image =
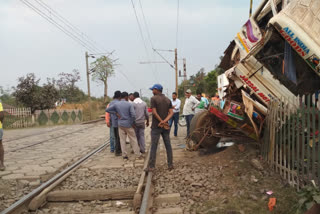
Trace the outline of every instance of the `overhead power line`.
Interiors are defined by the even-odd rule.
[[[96,50],[88,45],[88,44],[84,42],[79,38],[69,31],[64,28],[63,26],[58,23],[53,19],[48,16],[48,15],[43,12],[38,8],[36,7],[31,3],[26,0],[20,0],[20,1],[32,10],[38,14],[50,23],[60,30],[65,34],[82,46],[90,51],[95,52],[96,52]]]
[[[65,18],[61,15],[55,10],[42,0],[35,0],[38,4],[50,13],[50,15],[55,17],[59,20],[73,32],[76,34],[89,44],[94,48],[100,52],[109,52],[104,49],[99,47],[102,45],[98,44],[87,35]]]
[[[145,26],[146,26],[147,35],[151,46],[153,50],[153,47],[154,49],[153,43],[151,39],[151,37],[147,22],[146,21],[146,20],[143,9],[142,5],[141,0],[139,0],[139,3],[143,18]]]
[[[143,34],[141,25],[139,21],[139,18],[138,18],[134,2],[132,1],[134,0],[131,0],[132,5],[136,19],[138,26],[141,38],[145,49],[148,60],[149,60],[150,57],[149,54],[145,41]],[[151,66],[153,69],[153,73],[156,81],[158,81],[158,79],[154,69],[155,68]],[[140,5],[142,9],[141,3],[140,1]],[[151,43],[152,45],[152,42]]]
[[[107,51],[103,51],[105,50],[96,46],[100,46],[93,40],[84,33],[80,31],[80,29],[76,27],[70,22],[47,4],[42,0],[33,0],[40,6],[37,6],[29,0],[20,0],[20,1],[47,21],[79,44],[91,52],[106,52],[110,55],[111,53]]]

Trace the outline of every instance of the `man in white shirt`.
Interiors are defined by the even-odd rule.
[[[185,93],[186,98],[185,103],[183,109],[183,114],[185,117],[187,125],[187,137],[189,137],[190,133],[190,124],[193,117],[195,113],[195,109],[200,103],[193,95],[192,97],[191,91],[189,88]]]
[[[172,127],[173,121],[174,123],[174,136],[177,137],[178,127],[179,116],[181,101],[177,98],[177,94],[178,93],[174,92],[172,94],[171,104],[172,102],[173,112],[174,113],[173,115],[169,122],[170,128]]]

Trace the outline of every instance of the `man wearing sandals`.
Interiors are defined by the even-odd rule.
[[[173,115],[173,110],[171,101],[162,93],[163,87],[159,84],[155,84],[151,89],[154,95],[151,99],[152,116],[151,135],[151,146],[150,157],[147,169],[144,170],[149,171],[153,171],[155,167],[156,158],[156,154],[159,140],[161,135],[164,142],[167,154],[168,167],[169,171],[173,169],[173,157],[171,144],[170,139],[170,127],[168,122]]]

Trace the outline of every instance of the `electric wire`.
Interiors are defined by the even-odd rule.
[[[148,60],[150,59],[149,54],[145,41],[143,34],[141,25],[138,18],[134,2],[132,1],[134,0],[131,0],[132,5],[134,12],[135,16],[138,26],[141,38],[146,52]],[[153,71],[154,77],[157,82],[158,80],[158,79],[156,75],[154,70]],[[155,69],[152,66],[151,66],[153,69]]]
[[[146,19],[142,5],[141,0],[139,0],[139,3],[142,14],[143,19],[145,27],[147,32],[147,36],[150,44],[153,50],[154,48],[154,46],[152,41],[150,32]],[[153,64],[155,73],[156,77],[157,75],[157,66]],[[156,57],[155,56],[154,51],[152,53],[153,59],[154,61]]]
[[[38,4],[50,13],[50,15],[52,15],[55,17],[68,27],[72,31],[79,36],[85,41],[89,44],[94,48],[100,52],[105,52],[103,51],[109,52],[104,49],[99,48],[98,46],[102,46],[98,44],[87,35],[84,33],[78,28],[65,18],[61,15],[55,10],[42,0],[35,0]]]
[[[51,17],[49,16],[40,9],[28,1],[26,0],[20,0],[20,1],[47,21],[51,24],[57,28],[72,39],[83,47],[94,53],[95,52],[99,52],[96,47],[91,47],[91,46],[87,44],[89,43],[82,40],[75,35],[63,26],[56,21]],[[135,86],[130,80],[126,74],[120,70],[118,70],[133,87],[135,87]],[[69,21],[69,28],[71,28],[70,26],[72,26],[75,28]],[[52,14],[47,8],[46,10],[51,14]],[[63,18],[61,15],[60,19],[61,17],[60,22]],[[35,0],[40,4],[42,4],[38,2],[38,0]],[[109,55],[113,53],[107,52],[109,53]],[[42,7],[44,7],[43,4]],[[55,12],[56,14],[58,13],[56,12]],[[41,0],[40,1],[43,3]]]
[[[178,37],[179,23],[179,0],[177,0],[177,4],[178,2],[177,7],[177,16],[176,31],[176,48],[178,48]]]
[[[146,26],[147,35],[152,48],[153,49],[154,49],[153,42],[152,42],[150,33],[147,22],[146,21],[146,20],[143,9],[142,5],[141,0],[139,0],[139,3],[143,18],[145,26]]]
[[[162,55],[155,49],[153,49],[166,63],[170,65],[170,67],[173,67],[171,68],[175,69],[175,66],[174,66]]]
[[[82,46],[87,49],[93,52],[96,52],[96,50],[90,47],[84,42],[76,36],[75,35],[71,33],[53,19],[48,16],[48,15],[44,13],[39,9],[32,4],[26,0],[20,0],[20,1],[35,12],[50,23],[60,30],[65,34]]]

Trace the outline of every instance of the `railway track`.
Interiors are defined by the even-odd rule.
[[[87,160],[91,157],[99,152],[106,147],[109,146],[109,142],[103,144],[83,157],[50,179],[38,187],[28,194],[24,196],[9,207],[0,213],[3,214],[8,214],[10,213],[19,212],[19,210],[23,209],[23,206],[26,206],[34,197],[39,196],[40,193],[47,188],[50,188],[51,185],[56,185],[62,181],[75,169],[80,166],[83,162]]]
[[[147,152],[144,160],[136,160],[133,155],[129,154],[129,160],[125,161],[120,157],[116,157],[106,149],[110,144],[106,143],[95,149],[44,183],[40,186],[21,198],[5,210],[0,214],[15,213],[97,213],[112,213],[116,212],[129,213],[158,213],[159,199],[154,198],[154,190],[152,173],[147,173],[143,170],[146,168],[149,156]],[[158,154],[160,160],[165,157],[163,145],[161,145]]]
[[[97,125],[91,125],[91,126],[79,129],[63,134],[47,139],[43,140],[30,144],[14,149],[10,150],[7,151],[7,153],[19,151],[27,148],[31,147],[48,142],[70,135],[76,133],[93,128]],[[58,128],[60,129],[55,129],[51,131],[43,132],[42,132],[38,134],[28,135],[24,136],[14,139],[8,140],[10,141],[4,141],[7,142],[24,139],[25,138],[32,137],[38,135],[46,134],[52,132],[62,130],[66,128]],[[99,122],[98,120],[97,122]]]
[[[30,134],[21,136],[14,138],[5,139],[5,142],[10,142],[18,140],[25,138],[31,137],[39,135],[43,135],[48,133],[62,130],[66,129],[66,127],[64,126],[62,127],[51,128],[47,131],[43,131],[42,129],[42,131]],[[83,125],[95,123],[103,121],[103,119],[96,119],[98,120],[87,121],[80,124]]]

